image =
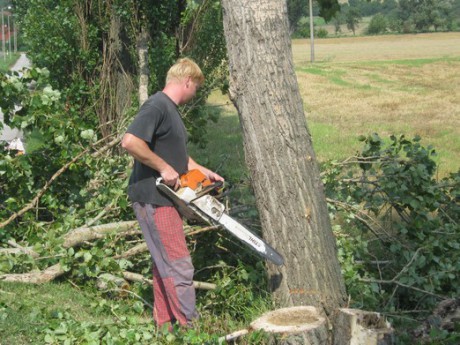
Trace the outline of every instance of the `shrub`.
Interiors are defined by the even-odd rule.
[[[349,251],[341,260],[344,264],[349,291],[361,291],[353,297],[361,301],[380,301],[376,309],[395,310],[431,309],[443,297],[455,297],[460,293],[460,278],[457,273],[460,269],[460,230],[458,225],[460,221],[460,171],[440,180],[435,179],[436,165],[432,158],[435,153],[434,148],[421,146],[419,137],[409,140],[403,137],[390,136],[390,143],[386,145],[377,134],[361,138],[365,146],[356,161],[359,170],[350,168],[350,164],[344,165],[333,165],[326,174],[326,190],[331,200],[335,200],[333,211],[345,239],[340,240],[342,251]],[[366,281],[373,288],[368,290],[356,287]],[[349,252],[351,237],[353,252]],[[357,244],[359,237],[364,244]]]
[[[387,30],[388,24],[386,19],[385,16],[379,13],[372,17],[372,18],[367,29],[367,33],[371,35],[375,35],[385,33]]]
[[[322,28],[321,28],[316,31],[316,37],[321,38],[326,38],[328,35],[328,31],[326,29]]]

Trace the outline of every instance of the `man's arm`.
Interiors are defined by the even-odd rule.
[[[188,168],[188,170],[198,169],[199,170],[209,179],[212,181],[224,181],[224,178],[212,171],[195,162],[191,157],[189,157]]]
[[[141,139],[130,133],[126,133],[123,138],[121,144],[124,149],[137,160],[143,164],[150,167],[155,170],[158,171],[166,184],[172,186],[176,189],[179,187],[179,175],[177,171],[156,154],[152,152],[145,141]]]

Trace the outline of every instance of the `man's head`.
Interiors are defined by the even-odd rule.
[[[187,103],[195,95],[197,90],[204,82],[204,76],[199,66],[192,60],[188,58],[182,58],[177,61],[169,70],[167,74],[165,92],[172,96],[169,91],[174,91],[174,95],[179,96],[176,100],[174,96],[172,98],[179,104]]]
[[[188,58],[181,58],[170,68],[167,74],[166,80],[166,84],[174,81],[178,82],[188,77],[190,77],[193,82],[195,82],[201,86],[204,81],[204,76],[199,66],[192,60]]]

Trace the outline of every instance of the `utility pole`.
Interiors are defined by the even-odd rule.
[[[10,19],[10,15],[7,16],[8,34],[8,55],[11,55],[11,32]]]
[[[314,48],[314,25],[313,18],[312,1],[314,0],[309,0],[309,9],[310,27],[310,37],[311,55],[311,63],[313,63],[315,59]]]
[[[15,21],[13,19],[13,39],[14,49],[14,53],[17,53],[17,30]]]
[[[6,60],[5,51],[5,35],[4,18],[4,11],[3,7],[1,10],[2,24],[2,53],[4,61]]]

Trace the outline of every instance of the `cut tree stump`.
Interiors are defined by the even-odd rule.
[[[264,344],[303,345],[325,345],[329,344],[338,345],[394,345],[394,331],[384,317],[378,313],[346,308],[339,309],[334,324],[333,341],[328,330],[328,324],[325,318],[319,314],[316,308],[312,306],[297,306],[270,311],[251,323],[249,328],[231,333],[220,339],[221,342],[225,341],[231,342],[253,331],[261,330],[270,335]]]
[[[293,345],[297,344],[310,345],[324,345],[328,343],[328,332],[325,318],[320,316],[316,308],[312,306],[297,306],[274,310],[263,315],[251,323],[249,329],[235,332],[220,339],[228,342],[246,334],[251,331],[260,330],[270,334],[267,344],[288,344]]]
[[[334,323],[334,345],[390,345],[394,344],[394,331],[385,318],[378,313],[374,312],[365,311],[357,309],[341,308],[339,311]]]

